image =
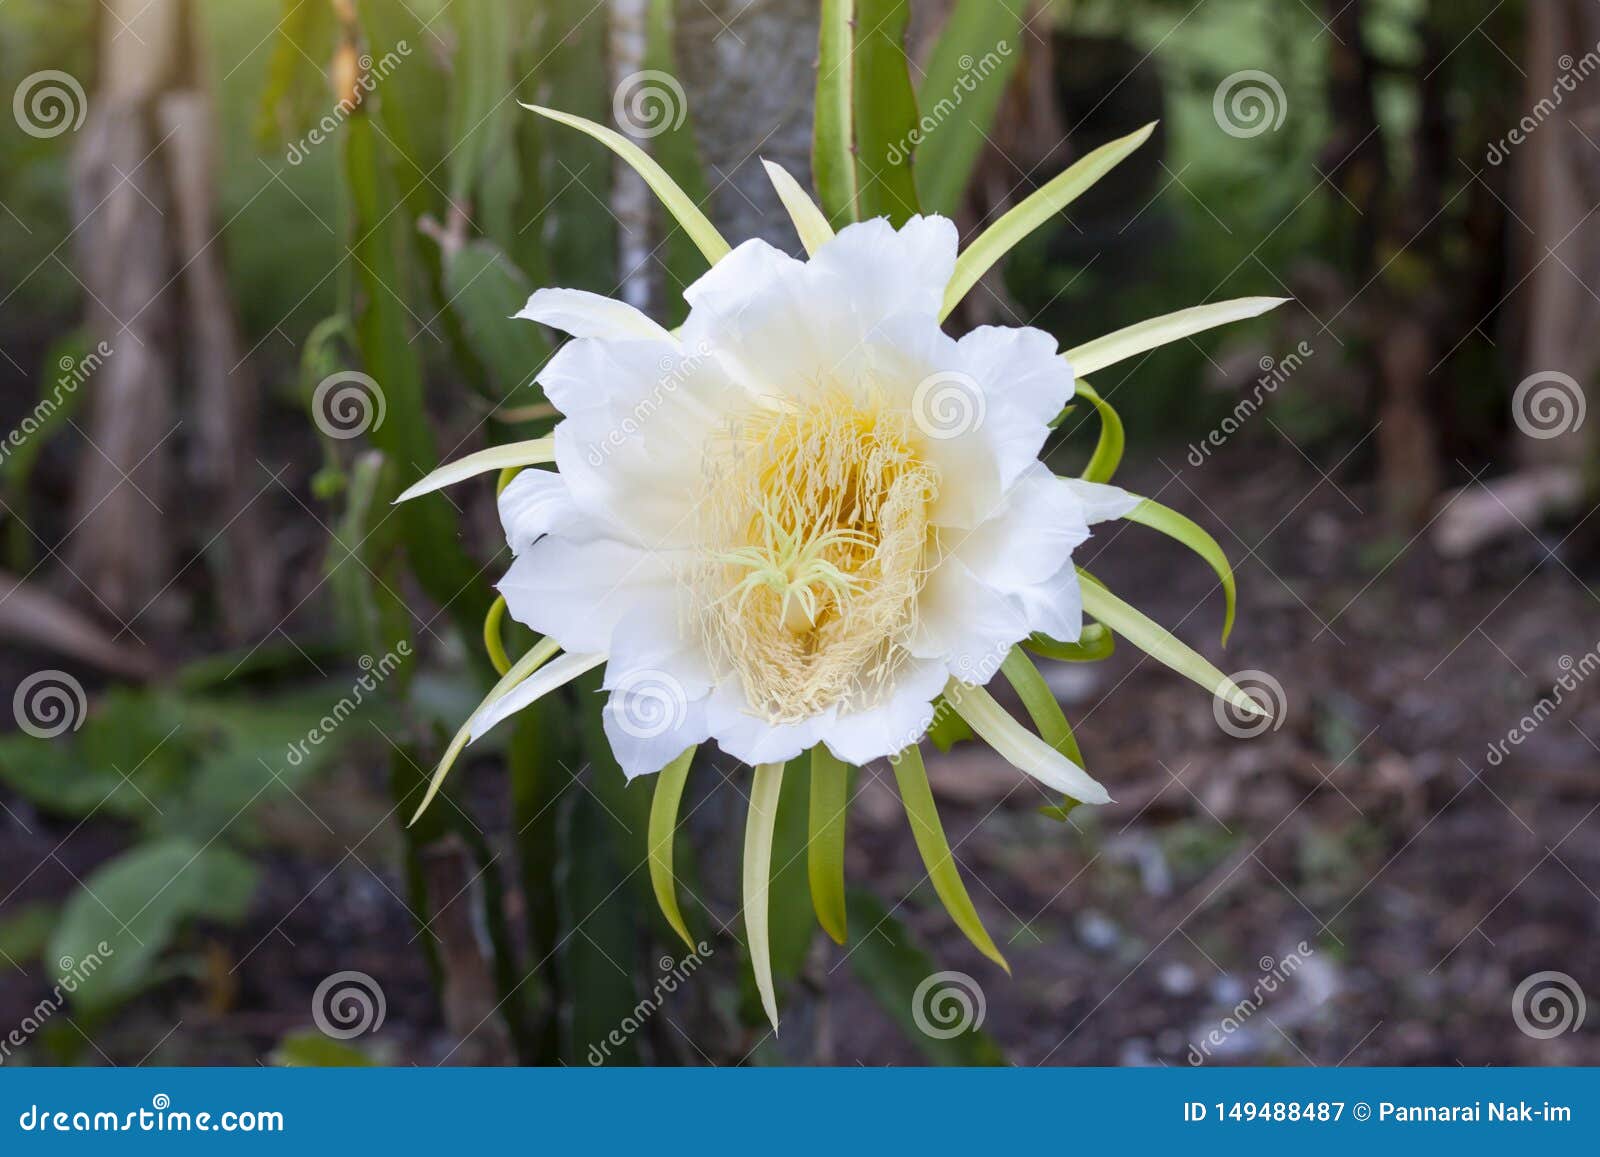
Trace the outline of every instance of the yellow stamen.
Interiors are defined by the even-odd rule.
[[[707,451],[701,510],[703,549],[695,580],[695,616],[716,664],[739,677],[750,702],[772,722],[794,722],[838,704],[856,710],[877,703],[906,656],[904,644],[916,622],[916,598],[927,569],[928,510],[937,493],[938,475],[918,456],[907,416],[830,395],[813,402],[758,410],[728,424]]]

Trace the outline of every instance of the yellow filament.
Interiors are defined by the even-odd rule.
[[[826,394],[814,402],[758,410],[728,424],[707,450],[701,511],[703,548],[695,579],[695,614],[715,662],[740,679],[750,703],[772,723],[798,721],[836,705],[857,711],[880,700],[906,656],[904,645],[916,623],[916,598],[926,573],[930,534],[927,511],[937,495],[938,475],[916,454],[906,415]]]

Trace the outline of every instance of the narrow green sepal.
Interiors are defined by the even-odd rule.
[[[682,916],[676,896],[673,847],[681,798],[696,749],[692,745],[658,773],[648,821],[648,859],[651,884],[660,909],[667,922],[693,952],[698,950]]]
[[[956,925],[982,954],[1010,973],[1010,967],[984,927],[962,881],[940,820],[920,751],[912,744],[890,760],[916,844],[935,890]]]
[[[847,941],[847,925],[844,860],[849,796],[849,766],[836,758],[822,743],[811,750],[809,815],[808,874],[814,909],[821,926],[836,943],[843,944]]]

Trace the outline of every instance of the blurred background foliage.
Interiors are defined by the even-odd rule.
[[[677,78],[688,115],[642,143],[719,223],[750,218],[794,249],[773,199],[747,182],[760,154],[807,176],[811,92],[771,82],[774,56],[808,72],[816,49],[814,5],[553,0],[157,0],[145,9],[86,0],[13,0],[0,7],[0,92],[47,68],[70,73],[91,93],[91,126],[63,137],[0,132],[0,405],[11,428],[120,313],[96,291],[136,275],[140,255],[96,220],[106,202],[155,209],[134,234],[183,233],[167,211],[184,201],[185,157],[149,190],[106,142],[122,114],[148,126],[135,170],[173,151],[168,101],[200,93],[210,125],[198,154],[215,243],[161,253],[149,340],[172,356],[120,405],[163,408],[178,436],[111,452],[116,473],[141,481],[166,456],[149,510],[120,516],[127,546],[84,557],[68,542],[105,516],[80,468],[120,420],[110,388],[71,401],[4,471],[5,576],[47,609],[1,665],[8,688],[45,664],[79,671],[93,707],[78,730],[49,742],[21,732],[0,737],[0,776],[10,821],[26,829],[0,875],[5,1016],[32,1007],[32,980],[110,940],[115,968],[27,1045],[28,1060],[101,1062],[155,1047],[164,1060],[410,1061],[578,1063],[629,1016],[645,1022],[606,1053],[609,1062],[801,1061],[829,1057],[828,976],[805,889],[802,769],[787,776],[775,864],[775,963],[796,1033],[767,1037],[739,942],[732,853],[743,800],[728,771],[704,767],[686,805],[678,874],[716,983],[689,985],[660,1018],[637,1011],[681,947],[658,915],[643,871],[648,789],[625,786],[599,731],[597,680],[528,713],[481,745],[420,824],[404,827],[445,740],[493,677],[480,632],[504,558],[485,486],[391,510],[393,495],[444,457],[548,431],[554,420],[532,381],[555,336],[507,319],[539,284],[625,295],[672,324],[702,259],[599,144],[517,107],[532,100],[611,124],[618,84],[646,68]],[[959,321],[1042,325],[1071,345],[1139,319],[1209,300],[1267,292],[1301,300],[1292,315],[1170,346],[1138,364],[1137,389],[1110,388],[1143,457],[1172,459],[1229,413],[1266,364],[1306,342],[1317,353],[1269,402],[1274,426],[1241,435],[1344,463],[1378,487],[1368,549],[1410,538],[1443,492],[1488,468],[1514,467],[1507,400],[1522,348],[1495,307],[1512,287],[1510,173],[1477,160],[1513,119],[1529,5],[1380,0],[1330,5],[1255,0],[1062,0],[1032,6],[871,1],[873,14],[909,21],[910,77],[926,113],[963,55],[1016,47],[992,93],[934,131],[916,185],[972,232],[1097,144],[1159,119],[1155,142],[1018,250]],[[917,1055],[934,1062],[995,1063],[1005,1055],[991,1034],[933,1037],[905,1023],[913,990],[938,967],[900,905],[870,889],[852,897],[850,974]],[[383,978],[399,1033],[346,1046],[305,1031],[307,995],[322,975],[357,967]],[[1265,68],[1280,86],[1288,126],[1248,136],[1218,132],[1218,87],[1243,68]],[[319,386],[354,371],[378,383],[386,412],[351,438],[319,406]],[[1081,414],[1062,431],[1061,461],[1082,461],[1096,433]],[[152,579],[130,561],[158,550],[171,564]],[[359,682],[401,648],[379,694]],[[221,373],[190,342],[211,332]],[[1209,865],[1225,847],[1174,849]],[[227,514],[260,507],[248,536]],[[233,474],[193,465],[225,452]],[[312,727],[330,737],[289,759]],[[215,400],[249,396],[244,418]],[[512,655],[531,640],[507,622]]]

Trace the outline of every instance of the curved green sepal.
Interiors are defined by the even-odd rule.
[[[1112,799],[1105,788],[1061,751],[1046,742],[1015,719],[982,687],[960,683],[953,678],[946,685],[945,695],[978,736],[1010,764],[1049,788],[1085,803],[1104,804]]]
[[[834,236],[834,231],[823,212],[787,170],[773,162],[763,159],[762,163],[808,255],[812,256]]]
[[[1090,401],[1095,408],[1101,423],[1100,435],[1093,455],[1081,475],[1082,480],[1109,484],[1122,460],[1125,444],[1125,430],[1116,410],[1093,389],[1088,382],[1080,379],[1076,384],[1076,393]]]
[[[1020,646],[1014,647],[1002,663],[1001,670],[1017,694],[1043,739],[1081,767],[1086,765],[1071,727],[1044,678]]]
[[[1084,609],[1153,658],[1229,702],[1249,716],[1269,717],[1267,710],[1212,664],[1144,614],[1122,600],[1080,569],[1080,575],[1087,579],[1082,585]]]
[[[709,263],[714,264],[731,251],[731,247],[696,204],[660,165],[637,145],[616,131],[582,117],[519,101],[529,110],[579,130],[605,145],[639,174],[698,247]]]
[[[954,922],[980,952],[1009,973],[1010,967],[984,927],[962,881],[940,820],[920,751],[914,744],[892,757],[891,763],[914,839],[935,890]]]
[[[1236,583],[1230,564],[1221,547],[1209,533],[1186,516],[1152,500],[1146,499],[1124,517],[1126,521],[1137,523],[1157,531],[1183,544],[1209,564],[1218,577],[1225,596],[1226,610],[1221,642],[1225,646],[1233,628],[1236,609]]]
[[[393,502],[398,504],[486,472],[524,466],[555,462],[554,438],[546,437],[495,446],[472,453],[432,471],[400,494]]]
[[[692,745],[658,773],[648,821],[648,861],[652,888],[663,916],[672,928],[692,951],[697,951],[697,946],[686,927],[676,897],[673,863],[673,846],[679,808],[683,791],[696,749]]]
[[[813,905],[819,922],[835,943],[844,944],[847,939],[847,926],[844,859],[849,795],[849,766],[836,758],[822,743],[811,750],[809,814],[808,874]]]
[[[506,672],[459,728],[434,771],[423,799],[408,823],[413,825],[434,799],[451,767],[469,741],[473,724],[480,715],[495,702],[529,677],[560,650],[559,642],[547,637],[535,645]]]
[[[1014,647],[1002,664],[1002,672],[1018,695],[1044,740],[1061,751],[1080,766],[1087,766],[1068,720],[1041,674],[1020,646]],[[1062,804],[1037,809],[1041,813],[1064,822],[1066,817],[1081,802],[1069,796],[1064,796]]]
[[[496,598],[485,618],[483,630],[483,638],[485,649],[497,674],[501,676],[507,675],[511,665],[502,640],[500,628],[507,606],[505,598],[502,594]]]
[[[941,320],[947,317],[987,270],[1034,230],[1047,222],[1099,180],[1149,138],[1155,127],[1153,122],[1133,133],[1095,149],[1033,193],[988,228],[959,255],[951,281],[946,290]]]
[[[1276,297],[1248,297],[1199,306],[1156,317],[1119,330],[1066,351],[1064,355],[1076,373],[1089,374],[1126,359],[1216,327],[1258,316],[1290,300]]]
[[[1089,662],[1102,660],[1112,655],[1115,649],[1115,635],[1102,623],[1086,623],[1077,641],[1069,643],[1059,641],[1039,633],[1033,634],[1021,644],[1030,651],[1045,658],[1066,662]]]
[[[769,914],[772,852],[778,807],[785,764],[779,763],[760,764],[755,768],[745,833],[743,872],[743,895],[747,940],[755,979],[763,1007],[776,1033],[778,1029],[778,1015],[772,974]]]

